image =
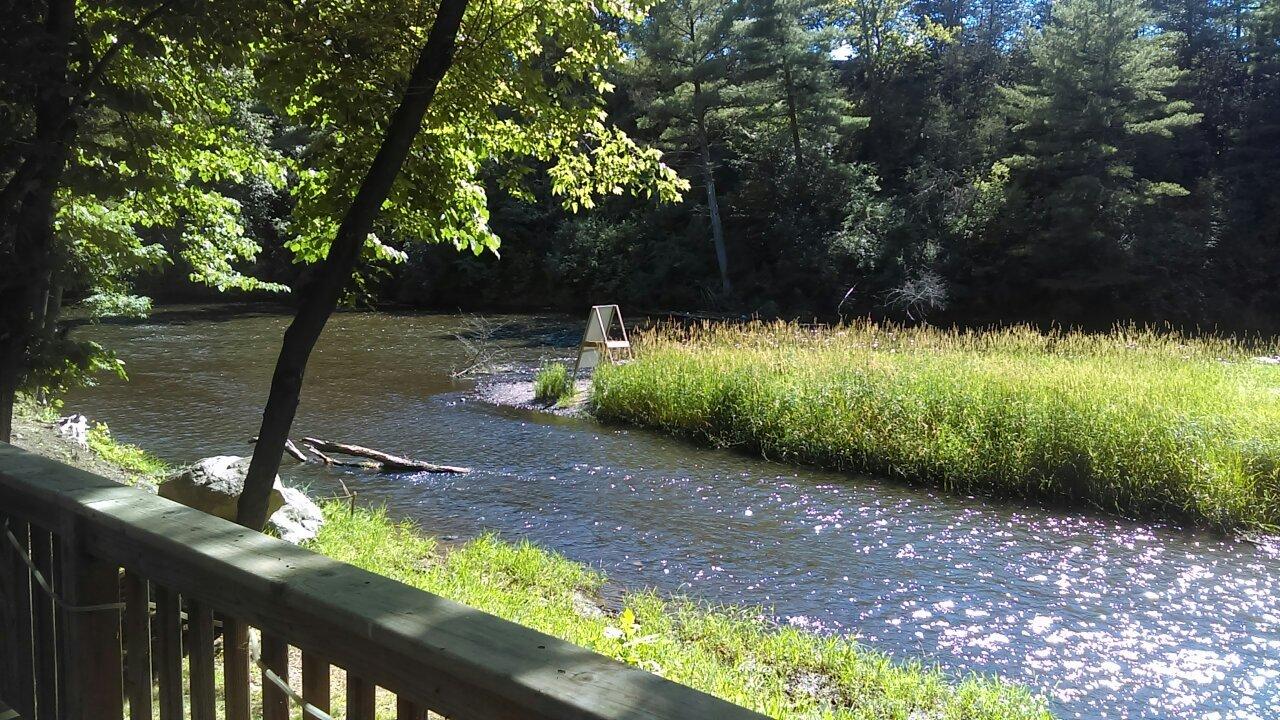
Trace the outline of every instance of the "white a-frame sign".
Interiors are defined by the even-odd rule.
[[[575,376],[581,370],[595,368],[602,360],[613,361],[615,352],[625,352],[627,357],[631,357],[631,349],[619,307],[615,305],[599,305],[591,307],[574,371]],[[610,332],[616,324],[620,331],[621,339],[610,339]]]

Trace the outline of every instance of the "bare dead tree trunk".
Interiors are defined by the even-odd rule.
[[[434,98],[441,79],[453,63],[456,39],[468,0],[441,0],[432,28],[411,73],[400,104],[391,119],[381,145],[342,222],[327,255],[301,293],[300,304],[283,339],[259,433],[238,507],[237,523],[260,530],[267,520],[268,499],[295,415],[308,358],[353,271],[359,254],[418,134],[423,119]]]
[[[722,222],[718,202],[718,196],[704,115],[698,114],[696,118],[698,140],[701,158],[701,163],[707,197],[709,219],[723,292],[727,295],[733,292],[728,272],[728,263]],[[699,106],[700,86],[694,83],[694,105]]]
[[[726,295],[732,292],[732,288],[728,273],[728,263],[722,221],[719,208],[717,190],[707,145],[704,141],[702,145],[704,182],[706,187],[709,217],[712,233],[712,237],[723,291]]]

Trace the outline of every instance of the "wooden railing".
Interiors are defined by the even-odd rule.
[[[26,552],[18,554],[3,531],[0,535],[0,698],[26,720],[141,720],[196,720],[307,717],[282,688],[263,677],[260,705],[251,698],[251,673],[289,678],[291,658],[300,657],[301,696],[318,711],[329,712],[331,668],[345,670],[345,718],[363,720],[375,717],[375,688],[395,693],[394,718],[420,720],[430,712],[458,720],[552,719],[639,720],[710,718],[748,720],[762,717],[745,709],[532,630],[165,500],[0,443],[0,518]],[[260,654],[248,641],[251,627],[261,632]],[[49,580],[53,596],[39,586],[31,567]],[[217,638],[222,638],[221,663],[217,662]]]

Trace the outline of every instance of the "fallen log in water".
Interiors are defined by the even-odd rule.
[[[389,454],[357,445],[334,442],[305,436],[302,441],[311,448],[328,453],[338,453],[366,458],[380,463],[382,472],[408,472],[423,471],[427,472],[463,474],[471,472],[469,468],[435,464]]]
[[[286,453],[299,462],[306,463],[311,461],[297,446],[291,439],[286,439],[285,448]],[[255,444],[258,440],[258,436],[254,436],[249,439],[250,444]]]
[[[351,461],[332,458],[319,450],[314,446],[308,443],[304,442],[304,447],[318,458],[323,464],[331,466],[352,467],[377,470],[383,470],[383,465],[378,462],[370,460]]]

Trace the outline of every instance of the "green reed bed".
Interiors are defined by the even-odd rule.
[[[792,627],[772,627],[758,619],[759,610],[710,607],[645,591],[625,593],[617,607],[601,608],[596,599],[606,578],[589,568],[526,543],[510,544],[488,535],[446,550],[408,524],[391,521],[382,510],[349,510],[347,504],[333,501],[324,508],[327,521],[311,547],[323,554],[566,640],[777,718],[843,720],[916,720],[924,718],[959,720],[1050,720],[1045,702],[1024,688],[984,676],[953,678],[918,662],[896,662],[850,639],[818,636]]]
[[[1280,525],[1280,367],[1254,362],[1254,355],[1276,355],[1276,346],[1218,338],[1198,339],[1125,327],[1106,334],[1042,333],[1026,328],[973,332],[899,328],[865,324],[815,329],[792,324],[755,324],[657,331],[640,338],[638,361],[596,371],[591,402],[601,419],[633,423],[759,453],[771,459],[889,476],[934,485],[956,493],[1069,501],[1120,514],[1165,518],[1222,528],[1275,529]]]
[[[534,400],[547,405],[558,404],[562,405],[572,401],[575,389],[574,380],[565,364],[557,362],[541,367],[534,378]]]

